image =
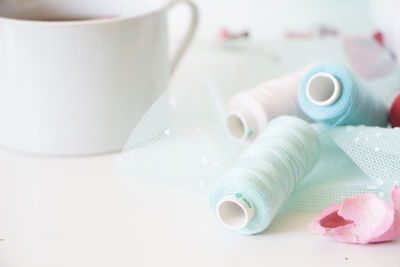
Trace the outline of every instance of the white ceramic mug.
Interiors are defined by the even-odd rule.
[[[165,0],[28,0],[22,1],[0,0],[0,145],[6,147],[29,153],[45,155],[79,155],[103,153],[120,150],[134,127],[146,110],[156,98],[167,86],[169,76],[192,38],[197,25],[198,13],[194,4],[188,0],[169,1]],[[171,63],[168,56],[167,19],[168,9],[178,3],[184,3],[189,5],[192,17],[188,32]]]

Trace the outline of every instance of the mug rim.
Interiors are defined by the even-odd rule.
[[[21,19],[5,17],[0,15],[0,22],[4,21],[5,22],[10,22],[20,24],[40,26],[66,26],[89,25],[97,25],[101,24],[122,22],[124,21],[140,19],[142,18],[151,16],[167,9],[171,4],[172,0],[166,0],[163,4],[155,8],[137,15],[121,16],[105,18],[95,19],[88,19],[67,21],[45,21],[29,19]]]

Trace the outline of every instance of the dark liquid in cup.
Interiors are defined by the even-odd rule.
[[[94,20],[107,19],[114,18],[114,16],[103,16],[101,17],[51,17],[35,18],[29,19],[32,20],[38,21],[55,22],[62,22],[75,21]]]
[[[91,17],[87,16],[88,17],[82,16],[56,16],[36,15],[16,14],[12,14],[14,15],[3,16],[5,17],[23,20],[39,21],[48,22],[59,22],[80,21],[95,20],[108,19],[115,18],[118,16],[104,15],[105,16],[100,15],[95,17]],[[1,17],[3,15],[1,14],[0,14]]]
[[[90,20],[94,19],[96,18],[79,17],[72,17],[74,18],[66,17],[62,17],[58,18],[36,18],[31,20],[42,21],[56,22],[65,21],[73,21]]]

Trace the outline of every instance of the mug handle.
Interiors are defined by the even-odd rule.
[[[173,7],[178,4],[186,4],[189,6],[191,13],[191,20],[189,28],[186,33],[182,41],[182,42],[173,56],[171,61],[170,70],[170,74],[171,76],[174,72],[177,65],[178,64],[193,38],[197,28],[199,19],[199,12],[197,6],[190,0],[171,0],[169,4],[168,9],[170,9]]]

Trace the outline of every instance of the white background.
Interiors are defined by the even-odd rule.
[[[242,236],[230,233],[219,224],[211,213],[207,196],[194,194],[175,187],[122,175],[117,166],[118,154],[68,159],[34,157],[0,149],[0,238],[5,238],[0,243],[0,267],[83,267],[202,266],[319,266],[373,266],[400,267],[400,241],[368,246],[343,244],[309,233],[306,224],[317,214],[306,212],[280,213],[267,231],[257,236]],[[263,1],[259,0],[241,1],[204,0],[199,3],[202,13],[202,21],[197,42],[202,43],[214,40],[216,32],[223,26],[236,28],[249,27],[253,33],[253,41],[281,38],[285,29],[308,29],[322,20],[342,28],[346,27],[347,31],[368,34],[373,27],[368,14],[366,1],[341,0],[333,1],[309,0]],[[175,79],[184,79],[187,72],[196,72],[195,62],[207,55],[201,53],[201,48],[193,49],[181,66]],[[173,39],[177,40],[185,25],[184,7],[173,12]]]

